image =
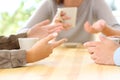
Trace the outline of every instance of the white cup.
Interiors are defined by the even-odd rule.
[[[76,25],[76,21],[77,11],[77,7],[67,7],[65,8],[58,8],[57,10],[57,14],[60,18],[61,16],[60,15],[61,11],[65,12],[65,14],[69,17],[71,18],[68,20],[66,20],[63,22],[71,24],[71,27],[75,27]]]
[[[26,50],[31,48],[39,39],[40,38],[18,38],[19,43],[20,47],[20,49],[25,49]]]

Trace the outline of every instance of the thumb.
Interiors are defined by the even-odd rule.
[[[84,28],[86,32],[91,33],[92,33],[92,28],[90,23],[88,22],[87,21],[84,25]]]
[[[107,41],[107,43],[109,39],[103,35],[99,35],[99,37],[100,41],[105,42]]]
[[[94,33],[98,33],[103,31],[103,30],[106,26],[106,22],[103,20],[99,20],[93,24],[92,27],[94,31]]]
[[[103,20],[99,20],[101,26],[106,26],[107,25],[105,21]]]
[[[107,25],[105,21],[103,20],[99,20],[96,25],[97,25],[96,29],[100,30],[102,33],[103,30]]]

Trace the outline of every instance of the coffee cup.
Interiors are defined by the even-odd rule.
[[[69,18],[70,16],[70,19],[68,20],[63,20],[64,23],[67,23],[71,25],[71,27],[75,27],[76,25],[76,21],[77,11],[77,7],[67,7],[63,8],[58,8],[57,11],[57,15],[61,20],[61,14],[60,16],[62,10]]]
[[[26,50],[31,48],[39,39],[40,38],[18,38],[20,49],[25,49]]]

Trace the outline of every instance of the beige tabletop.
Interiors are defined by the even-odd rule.
[[[59,47],[61,48],[56,48],[52,54],[47,58],[38,62],[33,63],[29,64],[28,64],[24,67],[15,68],[9,69],[0,69],[0,80],[120,80],[120,67],[114,66],[100,65],[96,64],[91,60],[90,56],[87,51],[86,49],[82,48],[67,48]]]

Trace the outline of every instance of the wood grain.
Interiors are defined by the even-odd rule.
[[[86,49],[82,48],[68,48],[58,47],[60,48],[56,48],[50,56],[40,61],[34,63],[28,64],[23,67],[8,69],[0,69],[0,80],[120,80],[120,67],[115,66],[103,65],[99,65],[94,63]]]

